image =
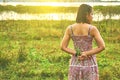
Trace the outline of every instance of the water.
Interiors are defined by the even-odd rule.
[[[30,14],[26,13],[22,14],[16,13],[12,11],[8,12],[4,12],[0,14],[0,20],[74,20],[74,18],[76,15],[72,13],[65,13],[67,14],[61,13],[53,13],[39,14]]]
[[[21,14],[11,11],[7,12],[4,12],[0,13],[0,20],[75,20],[76,18],[76,13],[51,13],[37,14],[33,14],[27,13]],[[2,5],[14,5],[12,6],[20,5],[24,5],[29,6],[27,5],[38,6],[44,6],[42,5],[47,6],[45,5],[49,6],[47,5],[52,6],[63,6],[67,7],[72,6],[77,6],[77,7],[81,4],[85,3],[91,5],[91,6],[100,5],[106,6],[109,5],[114,5],[112,6],[116,5],[120,5],[120,2],[58,2],[60,3],[55,2],[49,3],[51,2],[11,2],[7,3],[4,3],[6,4],[0,3]],[[95,13],[93,19],[95,21],[100,21],[104,19],[104,16],[103,15],[99,13]],[[120,15],[114,15],[116,16],[112,16],[111,19],[120,19]],[[107,15],[106,18],[107,19],[110,17]]]
[[[31,14],[27,13],[21,14],[11,11],[7,12],[2,12],[0,15],[0,20],[75,20],[76,18],[76,13],[53,13],[39,14]],[[95,15],[94,13],[93,20],[96,21],[100,21],[104,19],[104,16],[102,14],[98,13],[96,13]],[[114,15],[116,16],[112,16],[111,19],[120,19],[120,16],[118,15]],[[110,18],[108,17],[110,16],[106,16],[106,19]]]

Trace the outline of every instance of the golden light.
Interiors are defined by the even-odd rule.
[[[47,2],[43,5],[55,6],[70,6],[70,3],[58,2]]]
[[[50,14],[51,17],[52,15],[52,19],[55,20],[59,20],[60,19],[58,14],[54,13],[55,14]]]
[[[53,2],[51,3],[47,3],[51,6],[61,6],[61,4],[57,2]]]

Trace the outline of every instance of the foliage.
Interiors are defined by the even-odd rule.
[[[0,12],[7,11],[13,11],[19,13],[54,13],[67,12],[67,13],[72,12],[76,12],[77,10],[76,11],[77,7],[64,7],[60,6],[62,7],[57,6],[59,7],[53,6],[24,6],[20,5],[14,6],[9,5],[5,6],[0,5]]]
[[[27,6],[19,5],[15,6],[9,5],[4,6],[0,5],[0,12],[9,11],[13,11],[19,13],[30,13],[34,14],[41,13],[76,13],[78,8],[79,7],[70,7],[56,6],[58,7],[54,6]],[[120,15],[120,6],[119,5],[117,6],[94,6],[94,8],[93,6],[94,12],[101,13],[105,16],[108,15],[109,15],[110,19],[112,17],[110,16],[116,15]]]
[[[74,23],[74,21],[65,21],[67,20],[59,21],[46,21],[30,20],[32,21],[22,20],[17,21],[11,20],[7,20],[9,21],[0,21],[0,46],[1,44],[0,48],[0,80],[50,80],[67,80],[67,78],[69,63],[70,56],[64,52],[60,50],[59,46],[65,30],[67,26]],[[93,23],[99,30],[106,44],[106,50],[102,52],[103,53],[97,55],[98,64],[99,66],[100,80],[119,80],[120,78],[120,67],[119,69],[120,63],[119,64],[120,58],[120,54],[119,50],[120,46],[120,35],[119,37],[120,31],[119,24],[119,20],[108,20],[106,24],[106,21],[94,22]],[[73,49],[72,41],[70,41],[70,43],[69,47]],[[94,46],[96,45],[94,42]]]

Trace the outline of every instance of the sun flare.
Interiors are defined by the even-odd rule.
[[[62,5],[57,2],[53,2],[55,3],[47,3],[51,5],[49,6],[58,6]]]
[[[59,2],[47,2],[46,5],[53,6],[69,6],[70,4],[71,3],[67,4],[69,3]]]

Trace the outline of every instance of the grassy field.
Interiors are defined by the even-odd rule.
[[[65,21],[67,20],[59,21],[44,21],[30,20],[32,21],[22,20],[17,21],[11,20],[7,20],[9,21],[0,21],[0,80],[67,80],[67,78],[69,63],[70,55],[60,50],[60,43],[63,36],[65,30],[67,26],[74,23],[73,21]],[[119,69],[120,63],[120,50],[119,52],[120,46],[120,20],[103,20],[105,21],[97,22],[93,22],[93,23],[99,30],[106,44],[106,50],[105,50],[101,53],[97,55],[98,64],[99,66],[100,80],[120,80],[120,67]],[[70,43],[69,47],[73,49],[72,41],[70,41]],[[95,46],[96,42],[92,45]]]

